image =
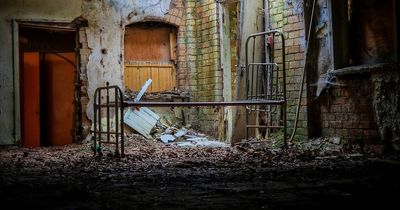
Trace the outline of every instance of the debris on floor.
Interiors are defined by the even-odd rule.
[[[146,107],[142,107],[138,110],[130,108],[125,112],[124,119],[125,124],[132,128],[147,139],[160,141],[165,144],[173,144],[179,147],[226,147],[229,146],[225,143],[215,140],[208,136],[199,132],[178,125],[183,123],[181,122],[171,122],[166,115],[169,114],[161,112],[159,113],[151,109]],[[181,99],[183,100],[190,97],[188,93],[179,90],[167,91],[159,93],[146,93],[147,88],[152,83],[149,79],[138,93],[133,92],[127,88],[125,92],[125,100],[129,100],[140,101],[143,97],[143,100],[151,100],[155,99],[160,100],[168,100]]]
[[[229,145],[228,144],[215,140],[205,134],[195,131],[191,129],[188,129],[184,127],[179,129],[175,127],[172,126],[167,128],[163,131],[162,129],[158,129],[158,131],[162,131],[164,132],[155,134],[155,139],[159,140],[165,144],[171,144],[175,145],[179,147],[226,147]]]
[[[192,98],[189,92],[177,89],[173,90],[165,91],[161,92],[149,93],[145,93],[142,97],[143,100],[151,100],[166,101],[170,101],[175,99],[179,99],[183,100]],[[126,86],[124,96],[125,100],[130,100],[135,99],[139,92],[133,91],[127,87]]]
[[[161,135],[160,138],[161,141],[166,144],[167,143],[174,141],[176,139],[173,135],[167,134],[163,134],[165,135]]]
[[[327,137],[323,138],[316,138],[294,145],[300,147],[299,149],[310,150],[318,150],[326,152],[337,153],[341,152],[343,148],[343,144],[341,144],[341,139],[337,137]]]
[[[180,147],[226,147],[229,146],[225,143],[218,141],[214,140],[210,140],[206,137],[190,137],[186,139],[186,141],[175,143]]]
[[[211,147],[180,147],[171,143],[165,144],[159,141],[151,141],[139,134],[129,133],[126,138],[125,157],[113,157],[113,148],[108,150],[108,145],[104,145],[102,157],[94,157],[91,148],[91,142],[60,147],[47,147],[31,149],[14,147],[0,147],[0,193],[3,209],[14,209],[18,207],[38,209],[128,209],[134,206],[140,209],[196,209],[200,206],[205,209],[259,209],[267,203],[276,204],[277,208],[272,208],[269,204],[267,209],[315,209],[298,207],[313,207],[318,206],[326,207],[326,203],[342,204],[331,209],[359,209],[358,203],[366,203],[363,199],[366,193],[375,200],[379,198],[397,202],[400,189],[398,184],[399,167],[393,168],[393,164],[372,162],[381,154],[350,155],[357,152],[343,150],[337,155],[347,158],[332,158],[327,152],[325,156],[312,152],[320,147],[308,147],[312,150],[303,150],[294,148],[284,149],[269,148],[264,145],[241,145],[215,148]],[[166,132],[178,139],[193,135],[188,127],[186,130],[169,127]],[[288,204],[294,208],[278,208]],[[193,140],[203,138],[197,133]],[[383,174],[382,170],[391,171]]]
[[[134,109],[129,109],[125,112],[124,119],[124,123],[149,140],[155,140],[163,142],[165,144],[173,144],[182,147],[226,147],[227,144],[213,139],[205,134],[199,132],[182,126],[180,129],[178,123],[173,124],[165,119],[167,118],[161,117],[163,113],[156,113],[150,109],[145,107],[143,107],[138,110]]]
[[[148,108],[144,107],[143,107],[138,110],[129,108],[125,113],[124,116],[124,123],[126,124],[147,138],[150,139],[152,138],[150,134],[152,130],[157,123],[160,118],[158,115]]]
[[[151,138],[150,133],[160,118],[160,117],[147,107],[142,107],[138,109],[133,108],[129,108],[127,109],[124,115],[124,123],[126,124],[147,138]],[[135,97],[133,100],[136,102],[140,101],[142,97],[145,93],[147,89],[150,85],[152,81],[150,78],[143,86],[140,91]]]

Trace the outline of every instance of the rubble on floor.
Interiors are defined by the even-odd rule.
[[[124,122],[130,127],[145,137],[150,140],[157,140],[162,142],[165,144],[173,144],[179,147],[224,147],[229,146],[222,142],[215,140],[208,136],[197,131],[180,126],[179,125],[183,122],[173,122],[167,119],[167,115],[172,115],[162,111],[158,112],[154,110],[146,107],[142,107],[138,109],[129,108],[125,113]],[[138,101],[143,99],[147,101],[151,100],[164,101],[170,101],[179,100],[183,101],[191,97],[187,92],[178,90],[167,91],[156,93],[146,93],[147,88],[152,83],[149,79],[138,93],[126,88],[125,95],[125,100],[131,100]]]
[[[155,134],[155,138],[166,144],[171,144],[176,145],[179,147],[226,147],[229,145],[227,144],[213,139],[205,134],[195,131],[191,129],[188,129],[184,127],[179,129],[175,127],[168,127],[168,128],[163,131],[165,132]]]
[[[310,150],[319,151],[327,153],[340,153],[343,148],[343,143],[340,138],[336,137],[326,137],[324,138],[316,138],[306,141],[295,144],[293,145],[296,147],[303,150]]]
[[[128,125],[139,133],[146,137],[147,138],[151,138],[150,134],[152,130],[157,123],[160,118],[159,116],[150,109],[146,107],[143,107],[139,109],[133,109],[131,108],[127,109],[124,115],[124,123]]]
[[[338,137],[320,137],[296,142],[289,145],[289,149],[286,151],[302,151],[303,154],[309,153],[313,158],[318,159],[327,159],[347,157],[372,157],[379,156],[383,150],[383,145],[375,145],[369,144],[368,146],[361,144],[346,141]],[[272,151],[278,151],[283,149],[283,143],[282,139],[276,138],[278,139],[273,139],[258,141],[253,139],[245,140],[236,144],[243,147],[260,148],[267,148]]]
[[[183,101],[191,98],[191,94],[186,91],[176,89],[172,90],[162,92],[146,93],[142,96],[142,99],[146,101],[150,100],[165,101],[179,100]],[[126,87],[125,90],[124,99],[126,100],[130,100],[134,99],[138,95],[138,91],[133,91],[130,89]]]
[[[142,135],[149,141],[156,141],[161,142],[167,145],[174,145],[180,147],[228,147],[229,145],[223,142],[214,139],[207,135],[194,130],[190,129],[184,127],[178,128],[174,126],[168,127],[163,126],[159,121],[152,131],[150,136]]]

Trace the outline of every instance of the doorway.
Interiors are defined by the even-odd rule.
[[[140,22],[126,27],[125,30],[124,49],[125,55],[125,62],[124,85],[129,89],[133,91],[139,91],[148,79],[152,79],[152,82],[147,92],[160,92],[176,89],[176,69],[175,67],[177,56],[176,57],[177,37],[176,27],[164,23],[154,22]]]
[[[76,105],[75,94],[77,86],[75,85],[76,75],[77,56],[75,51],[76,45],[76,31],[72,29],[46,27],[33,25],[26,25],[20,24],[18,28],[20,72],[21,119],[21,147],[58,146],[72,144],[74,137],[74,131],[75,109]]]

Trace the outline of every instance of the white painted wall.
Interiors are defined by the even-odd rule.
[[[88,115],[89,119],[93,119],[93,96],[97,87],[105,86],[107,81],[112,85],[117,85],[123,88],[123,78],[124,60],[123,62],[124,30],[125,26],[129,24],[146,20],[162,20],[167,13],[171,5],[171,0],[104,0],[100,1],[83,1],[83,17],[88,20],[89,26],[86,30],[86,34],[88,41],[88,45],[91,51],[87,68],[87,74],[89,82],[88,91],[90,100],[86,111]],[[102,54],[102,49],[107,49],[107,54]]]

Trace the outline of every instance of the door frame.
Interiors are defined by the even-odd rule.
[[[20,85],[21,87],[20,72],[20,62],[19,27],[38,28],[54,30],[59,30],[70,31],[75,33],[75,40],[76,68],[75,91],[74,119],[74,123],[73,127],[74,133],[73,138],[73,142],[77,142],[82,136],[82,129],[80,128],[82,124],[82,119],[80,111],[81,104],[80,99],[80,56],[79,49],[80,51],[79,33],[80,27],[83,27],[78,23],[71,22],[53,21],[46,21],[27,19],[13,19],[11,24],[12,40],[12,44],[13,72],[14,99],[14,143],[19,146],[21,146],[22,135],[21,106],[22,101],[21,96],[21,92]]]

